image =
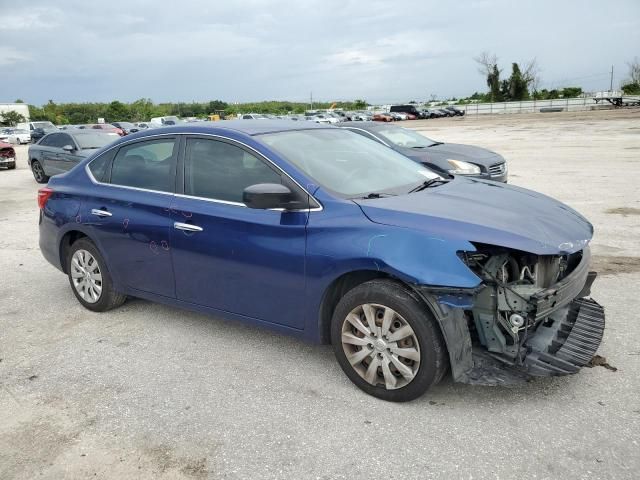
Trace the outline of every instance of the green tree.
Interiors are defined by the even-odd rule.
[[[210,114],[216,111],[222,110],[226,110],[228,108],[228,104],[226,102],[219,100],[214,100],[209,102],[208,101],[207,107],[206,109],[208,114]]]
[[[112,101],[108,106],[105,113],[105,117],[106,121],[110,122],[119,121],[127,121],[131,119],[130,111],[128,106],[119,101]]]
[[[25,117],[21,114],[15,111],[11,110],[0,114],[0,120],[3,124],[11,127],[15,126],[19,123],[26,121]]]
[[[512,65],[512,73],[506,85],[506,92],[504,92],[505,100],[518,101],[526,100],[529,98],[529,94],[527,82],[523,76],[518,64],[514,62]]]
[[[573,98],[582,95],[583,91],[581,87],[566,87],[562,89],[562,97],[567,98]]]
[[[368,104],[365,100],[361,99],[356,99],[353,103],[353,109],[356,110],[363,110],[367,108]]]
[[[490,89],[491,101],[494,102],[499,102],[503,100],[503,96],[501,90],[500,71],[497,66],[497,64],[494,64],[492,69],[487,77],[487,85]]]
[[[640,94],[640,83],[638,82],[630,82],[621,86],[621,88],[624,94],[629,95],[636,95]]]

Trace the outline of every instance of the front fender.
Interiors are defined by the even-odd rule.
[[[373,223],[364,216],[356,204],[345,202],[330,204],[325,203],[325,211],[311,213],[307,229],[306,276],[308,305],[306,331],[309,337],[317,339],[321,337],[318,326],[318,315],[325,293],[335,280],[348,273],[363,271],[373,271],[396,278],[410,285],[427,285],[435,287],[454,287],[460,289],[474,289],[481,281],[462,261],[457,255],[457,251],[473,251],[476,247],[465,241],[431,237],[424,232],[406,228]]]

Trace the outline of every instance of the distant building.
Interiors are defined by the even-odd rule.
[[[28,105],[24,103],[0,103],[0,116],[2,116],[5,112],[14,111],[20,114],[24,117],[26,122],[30,121]]]

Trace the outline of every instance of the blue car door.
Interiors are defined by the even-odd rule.
[[[171,209],[173,223],[171,246],[178,299],[232,313],[300,329],[304,327],[305,255],[305,236],[308,213],[250,209],[242,203],[242,192],[247,186],[262,183],[283,183],[282,173],[267,161],[238,144],[217,139],[193,137],[186,140],[182,165],[184,193],[175,196]]]
[[[172,224],[169,211],[175,188],[175,176],[179,138],[168,136],[150,140],[146,140],[127,144],[106,153],[88,165],[97,183],[89,191],[77,221],[89,227],[91,234],[97,241],[112,273],[127,289],[175,298],[175,288],[169,243]]]

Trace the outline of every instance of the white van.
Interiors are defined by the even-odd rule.
[[[40,128],[46,131],[57,130],[57,128],[52,122],[48,121],[36,121],[32,122],[18,123],[16,128],[25,130],[32,131],[38,128]]]
[[[156,127],[165,126],[176,125],[183,122],[179,117],[175,116],[166,116],[162,117],[157,117],[151,118],[150,122],[150,126],[154,128]]]

